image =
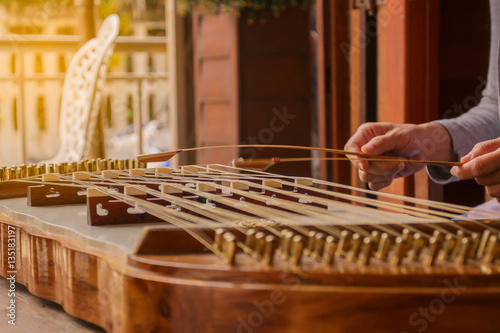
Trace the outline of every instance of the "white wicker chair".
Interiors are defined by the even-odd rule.
[[[99,111],[100,91],[107,72],[109,58],[113,51],[114,43],[119,31],[119,16],[114,14],[107,17],[103,22],[96,37],[85,43],[72,58],[65,76],[62,94],[59,129],[60,145],[56,156],[43,162],[48,163],[79,161],[88,155]]]

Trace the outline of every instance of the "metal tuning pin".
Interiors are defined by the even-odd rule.
[[[6,175],[7,180],[11,180],[15,179],[15,167],[14,169],[11,165],[11,167],[7,167],[6,170],[7,174]]]
[[[408,260],[412,261],[416,261],[418,260],[420,256],[422,251],[426,244],[426,239],[419,233],[415,233],[413,236],[413,243],[411,248],[409,252],[408,253]]]
[[[20,167],[16,167],[16,179],[22,179],[23,177],[23,171]]]
[[[480,242],[481,239],[479,234],[477,233],[472,233],[470,237],[470,250],[466,259],[467,260],[468,260],[472,259],[477,252]]]
[[[346,259],[353,262],[357,259],[361,247],[361,243],[362,239],[361,237],[358,233],[354,233],[351,240],[350,248],[347,254]]]
[[[499,258],[500,250],[500,246],[498,238],[496,235],[493,235],[489,237],[482,259],[482,263],[485,264],[492,264],[495,260]]]
[[[487,243],[491,234],[490,230],[487,229],[483,231],[479,244],[476,254],[476,258],[478,259],[482,259],[483,258]]]
[[[468,260],[470,251],[471,251],[471,242],[468,238],[462,237],[459,244],[455,247],[457,250],[453,258],[454,263],[458,265],[462,265]]]
[[[52,163],[47,166],[47,172],[45,173],[55,173],[55,168],[54,163],[53,165]]]
[[[20,169],[20,178],[24,178],[27,177],[27,166],[24,164],[23,164],[17,169]]]
[[[375,258],[376,258],[380,260],[386,260],[389,252],[392,246],[393,240],[387,233],[382,233],[379,244],[378,248],[375,254]]]
[[[13,166],[9,169],[11,170],[10,173],[10,179],[18,179],[17,176],[17,167],[15,166]]]
[[[12,176],[12,172],[11,168],[7,167],[5,169],[4,179],[7,181],[13,179]]]
[[[257,259],[261,258],[265,247],[265,240],[266,234],[263,232],[257,232],[255,236],[255,249],[253,255],[255,259]]]
[[[402,234],[401,236],[402,240],[408,244],[411,244],[413,240],[413,235],[409,229],[406,228],[402,230]]]
[[[408,245],[408,243],[402,238],[404,237],[397,237],[394,244],[394,252],[391,258],[390,259],[390,264],[399,266],[402,262],[402,260],[406,252]]]
[[[2,168],[0,168],[0,181],[4,181],[5,179],[5,170],[2,166]]]
[[[422,264],[426,265],[427,266],[433,266],[436,261],[438,257],[438,254],[440,250],[442,245],[442,241],[441,238],[432,236],[429,240],[426,253],[422,260]]]
[[[381,233],[378,231],[372,231],[371,235],[370,236],[373,242],[374,247],[377,248],[380,242],[381,237]]]
[[[232,233],[228,232],[226,232],[223,237],[224,239],[223,248],[224,260],[226,264],[233,265],[235,264],[236,248],[237,250],[236,242],[236,238]]]
[[[444,240],[444,234],[442,233],[438,230],[434,230],[433,233],[432,237],[436,238],[435,239],[440,241],[441,242],[445,241]]]
[[[285,236],[288,231],[287,229],[282,229],[280,232],[279,240],[278,242],[278,246],[276,252],[277,255],[280,255],[283,247],[284,243]],[[233,186],[233,183],[231,183],[231,186]]]
[[[84,167],[86,171],[91,172],[97,171],[97,163],[94,158],[93,160],[84,162]]]
[[[29,164],[26,169],[26,175],[27,177],[31,177],[35,175],[35,166],[33,164]]]
[[[332,265],[334,262],[335,254],[337,247],[334,236],[330,235],[326,238],[325,242],[323,255],[322,262],[327,265]]]
[[[309,256],[310,255],[311,255],[315,247],[315,243],[316,239],[315,237],[317,232],[312,230],[308,232],[308,240],[306,249],[304,249],[304,254]]]
[[[447,234],[444,239],[444,242],[442,247],[438,255],[438,260],[442,261],[447,260],[450,255],[452,251],[454,246],[456,245],[455,236],[450,234]]]
[[[314,249],[312,253],[310,254],[311,258],[315,259],[319,261],[320,260],[323,253],[326,235],[323,233],[318,232],[315,236],[315,240]]]
[[[352,237],[350,232],[344,229],[341,233],[338,246],[335,253],[335,257],[341,257],[347,250],[351,241]]]
[[[256,230],[252,228],[246,231],[245,246],[246,246],[245,251],[246,254],[251,254],[255,247],[255,238]]]
[[[363,243],[361,249],[361,251],[358,257],[357,262],[359,265],[365,266],[369,265],[371,259],[373,255],[374,247],[375,249],[375,244],[372,238],[370,237],[366,237],[364,238],[363,239]]]
[[[462,240],[464,237],[464,233],[462,230],[458,230],[456,235],[455,244],[455,245],[452,250],[450,256],[452,257],[449,259],[454,260],[460,250],[460,249],[462,246]]]
[[[225,232],[225,230],[221,228],[217,229],[216,229],[215,233],[214,242],[214,248],[219,251],[222,251],[223,243],[223,235]]]
[[[291,251],[292,243],[294,235],[295,234],[291,231],[287,231],[283,239],[282,247],[280,251],[280,258],[284,260],[285,260],[289,259]]]
[[[276,237],[272,235],[267,235],[264,240],[265,247],[264,248],[261,261],[265,265],[270,266],[273,264],[273,260],[277,241],[276,242]]]
[[[130,159],[129,162],[129,169],[132,169],[137,167],[136,162],[136,160],[134,159]]]
[[[300,235],[295,235],[292,240],[291,253],[289,260],[291,264],[297,266],[301,264],[301,259],[303,254],[304,246],[304,242],[303,244],[304,238]]]

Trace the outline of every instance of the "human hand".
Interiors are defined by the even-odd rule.
[[[452,160],[450,136],[444,127],[436,123],[428,123],[419,125],[411,124],[376,123],[365,123],[359,127],[357,131],[348,141],[344,149],[348,151],[359,152],[370,155],[393,155],[415,160]],[[393,162],[370,162],[351,155],[349,159],[359,169],[358,173],[361,180],[368,183],[369,187],[375,191],[390,185],[395,178],[411,175],[423,168],[425,164],[415,163]]]
[[[478,184],[485,186],[486,189],[489,195],[496,198],[500,203],[500,138],[497,139],[486,141],[476,144],[472,150],[465,156],[460,161],[465,164],[462,166],[456,166],[451,169],[451,173],[455,176],[461,179],[470,179],[474,178]]]

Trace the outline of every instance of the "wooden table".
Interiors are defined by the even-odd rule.
[[[105,332],[103,329],[88,322],[76,318],[66,313],[61,306],[53,302],[42,299],[31,294],[26,287],[20,284],[16,284],[15,292],[16,308],[16,317],[15,326],[8,324],[7,309],[6,309],[9,304],[10,297],[8,296],[9,282],[6,278],[0,277],[0,306],[2,315],[0,317],[0,332],[38,332],[43,333],[47,332],[51,333],[66,332],[78,333]]]

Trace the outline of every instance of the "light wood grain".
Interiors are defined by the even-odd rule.
[[[59,304],[34,296],[28,291],[26,287],[20,284],[16,284],[15,292],[16,308],[16,317],[15,326],[8,324],[8,317],[3,314],[0,323],[0,332],[22,333],[29,332],[73,332],[78,333],[105,332],[102,328],[67,314]],[[0,276],[0,305],[2,308],[2,314],[6,313],[5,307],[9,304],[10,298],[7,294],[9,287],[9,281]]]

